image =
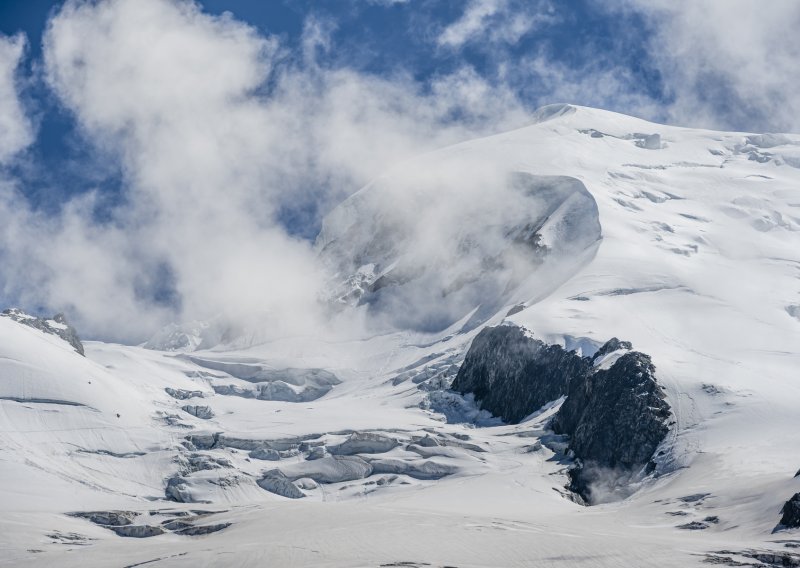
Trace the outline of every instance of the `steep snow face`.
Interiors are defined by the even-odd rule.
[[[579,180],[569,176],[541,176],[489,151],[490,145],[479,143],[429,154],[389,173],[345,201],[325,219],[317,244],[321,256],[333,272],[331,300],[346,305],[366,305],[370,314],[401,330],[439,331],[472,313],[462,329],[470,329],[490,318],[506,304],[551,292],[590,260],[600,240],[601,229],[594,200]]]
[[[603,111],[561,105],[542,109],[527,128],[457,145],[399,165],[332,212],[318,241],[320,255],[338,274],[331,291],[345,314],[373,317],[385,325],[369,337],[221,335],[205,344],[206,328],[172,329],[155,348],[196,351],[191,355],[88,341],[84,359],[60,338],[0,317],[0,508],[5,522],[0,535],[0,558],[12,565],[106,566],[151,563],[166,566],[227,564],[300,566],[407,565],[649,565],[682,567],[725,558],[750,563],[763,550],[786,553],[797,532],[773,535],[785,503],[800,490],[796,433],[800,428],[800,319],[800,136],[726,133],[662,126]],[[564,400],[552,401],[518,425],[505,425],[448,389],[473,338],[486,326],[504,321],[526,326],[540,340],[591,356],[611,337],[622,337],[650,356],[677,422],[662,446],[662,474],[621,502],[581,508],[565,495],[567,457],[545,426]],[[158,535],[134,542],[89,519],[133,519],[122,532]],[[625,356],[617,350],[596,357],[598,373]],[[179,531],[213,531],[201,539],[183,539]]]

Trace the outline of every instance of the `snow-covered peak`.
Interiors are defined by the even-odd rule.
[[[75,329],[68,324],[65,314],[61,313],[55,315],[51,318],[42,318],[30,315],[18,308],[10,308],[4,310],[0,313],[0,317],[5,317],[22,324],[51,335],[57,336],[72,346],[75,351],[81,355],[84,355],[84,347]]]

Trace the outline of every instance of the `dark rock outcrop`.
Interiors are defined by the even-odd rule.
[[[629,352],[620,357],[609,369],[596,371],[583,379],[572,383],[568,396],[550,425],[556,433],[570,435],[570,448],[581,461],[581,466],[572,471],[572,488],[586,499],[592,501],[591,483],[601,474],[596,468],[614,471],[615,476],[628,477],[649,464],[656,449],[666,436],[669,429],[667,423],[671,415],[662,390],[655,380],[655,369],[648,354]]]
[[[484,329],[476,336],[456,377],[451,388],[461,394],[472,393],[484,409],[508,422],[514,423],[518,422],[547,403],[567,394],[571,380],[575,377],[583,377],[590,371],[590,364],[588,360],[557,345],[548,345],[539,340],[528,337],[521,328],[514,326],[501,326]]]
[[[602,357],[620,349],[629,351],[633,349],[631,342],[625,341],[621,341],[615,337],[605,343],[591,358],[591,362],[594,363],[602,358]]]
[[[584,357],[555,345],[548,345],[525,334],[522,329],[510,325],[483,329],[473,342],[452,388],[461,393],[472,393],[483,408],[511,423],[516,422],[562,396],[567,397],[549,425],[555,433],[569,436],[569,451],[576,457],[569,488],[590,503],[621,497],[628,485],[654,469],[653,455],[668,433],[671,410],[655,377],[655,368],[648,354],[632,351],[631,343],[612,338],[591,357]],[[615,359],[602,359],[613,352],[619,352]]]
[[[147,538],[164,534],[165,531],[160,527],[147,525],[127,525],[125,526],[109,527],[119,536],[133,538]]]
[[[782,526],[790,528],[796,528],[800,527],[800,493],[796,493],[793,497],[786,502],[781,511],[782,515],[780,523]]]
[[[41,318],[30,315],[19,309],[14,308],[4,310],[0,316],[9,318],[17,322],[39,330],[52,335],[56,335],[71,345],[79,355],[84,355],[84,349],[76,330],[68,323],[64,313],[57,314],[51,318]]]

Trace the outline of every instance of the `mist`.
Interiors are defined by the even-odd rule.
[[[44,39],[44,72],[47,83],[78,123],[87,143],[122,170],[123,200],[109,208],[101,192],[90,190],[69,201],[55,217],[33,210],[9,182],[2,194],[4,294],[22,305],[69,312],[85,336],[139,342],[167,323],[225,316],[228,320],[261,313],[276,333],[299,333],[319,327],[326,316],[320,301],[326,279],[310,240],[281,221],[287,209],[305,214],[294,222],[314,227],[326,211],[392,163],[420,152],[522,122],[525,113],[512,94],[490,86],[468,68],[436,79],[426,91],[407,77],[376,78],[343,68],[329,69],[316,64],[316,53],[330,48],[322,23],[308,19],[300,52],[288,54],[278,38],[268,37],[228,15],[217,17],[205,13],[195,3],[160,0],[118,0],[110,2],[68,2],[50,19]],[[11,43],[18,61],[20,39]]]

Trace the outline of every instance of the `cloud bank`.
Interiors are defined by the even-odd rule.
[[[524,114],[511,93],[488,84],[467,67],[422,87],[405,75],[380,79],[344,68],[327,69],[318,65],[313,54],[326,47],[324,26],[308,23],[302,54],[287,53],[280,41],[228,16],[206,15],[196,3],[161,0],[121,0],[92,2],[68,1],[49,23],[43,44],[46,80],[97,152],[121,165],[124,189],[121,203],[109,207],[102,192],[88,192],[70,201],[56,218],[32,211],[16,193],[5,190],[3,218],[7,220],[2,242],[5,295],[24,305],[69,310],[88,335],[129,341],[142,339],[167,322],[254,313],[265,314],[278,333],[300,332],[319,324],[315,304],[325,281],[309,241],[291,235],[280,218],[288,213],[303,216],[299,224],[314,224],[316,213],[365,183],[391,163],[420,152],[489,131],[518,124]]]
[[[762,3],[745,0],[622,0],[606,5],[606,9],[633,11],[642,15],[653,32],[648,43],[649,63],[660,73],[665,92],[666,119],[689,126],[705,125],[714,128],[731,129],[747,125],[757,125],[763,130],[800,132],[800,49],[800,3],[793,0],[778,0]]]
[[[568,11],[546,1],[469,0],[459,15],[422,40],[432,51],[452,58],[465,49],[480,51],[484,68],[461,63],[422,79],[401,67],[376,75],[348,65],[335,40],[336,20],[308,13],[299,46],[256,29],[228,14],[212,16],[191,0],[68,0],[51,18],[44,33],[42,71],[46,85],[77,124],[83,141],[96,157],[121,172],[121,193],[111,196],[99,189],[83,188],[55,214],[33,208],[11,171],[35,140],[34,123],[25,116],[19,68],[27,53],[24,36],[0,38],[0,291],[4,300],[37,311],[67,310],[86,336],[139,342],[168,322],[262,314],[277,335],[319,329],[326,315],[316,308],[327,278],[310,241],[323,213],[394,164],[440,146],[524,125],[537,104],[575,102],[683,124],[730,128],[742,123],[765,125],[765,129],[800,131],[800,82],[796,65],[800,51],[800,4],[791,0],[774,0],[767,9],[743,0],[691,2],[625,0],[589,4],[611,18],[637,16],[647,30],[641,65],[659,77],[654,88],[644,89],[639,74],[622,56],[631,47],[625,34],[612,38],[612,49],[601,54],[588,42],[582,61],[559,60],[546,43],[517,55],[517,44],[571,18]],[[413,3],[380,0],[372,5],[408,9]],[[64,193],[53,187],[53,201]]]
[[[0,36],[0,166],[33,142],[33,129],[24,111],[18,95],[17,70],[23,55],[26,44],[24,36],[19,35],[10,37]]]

